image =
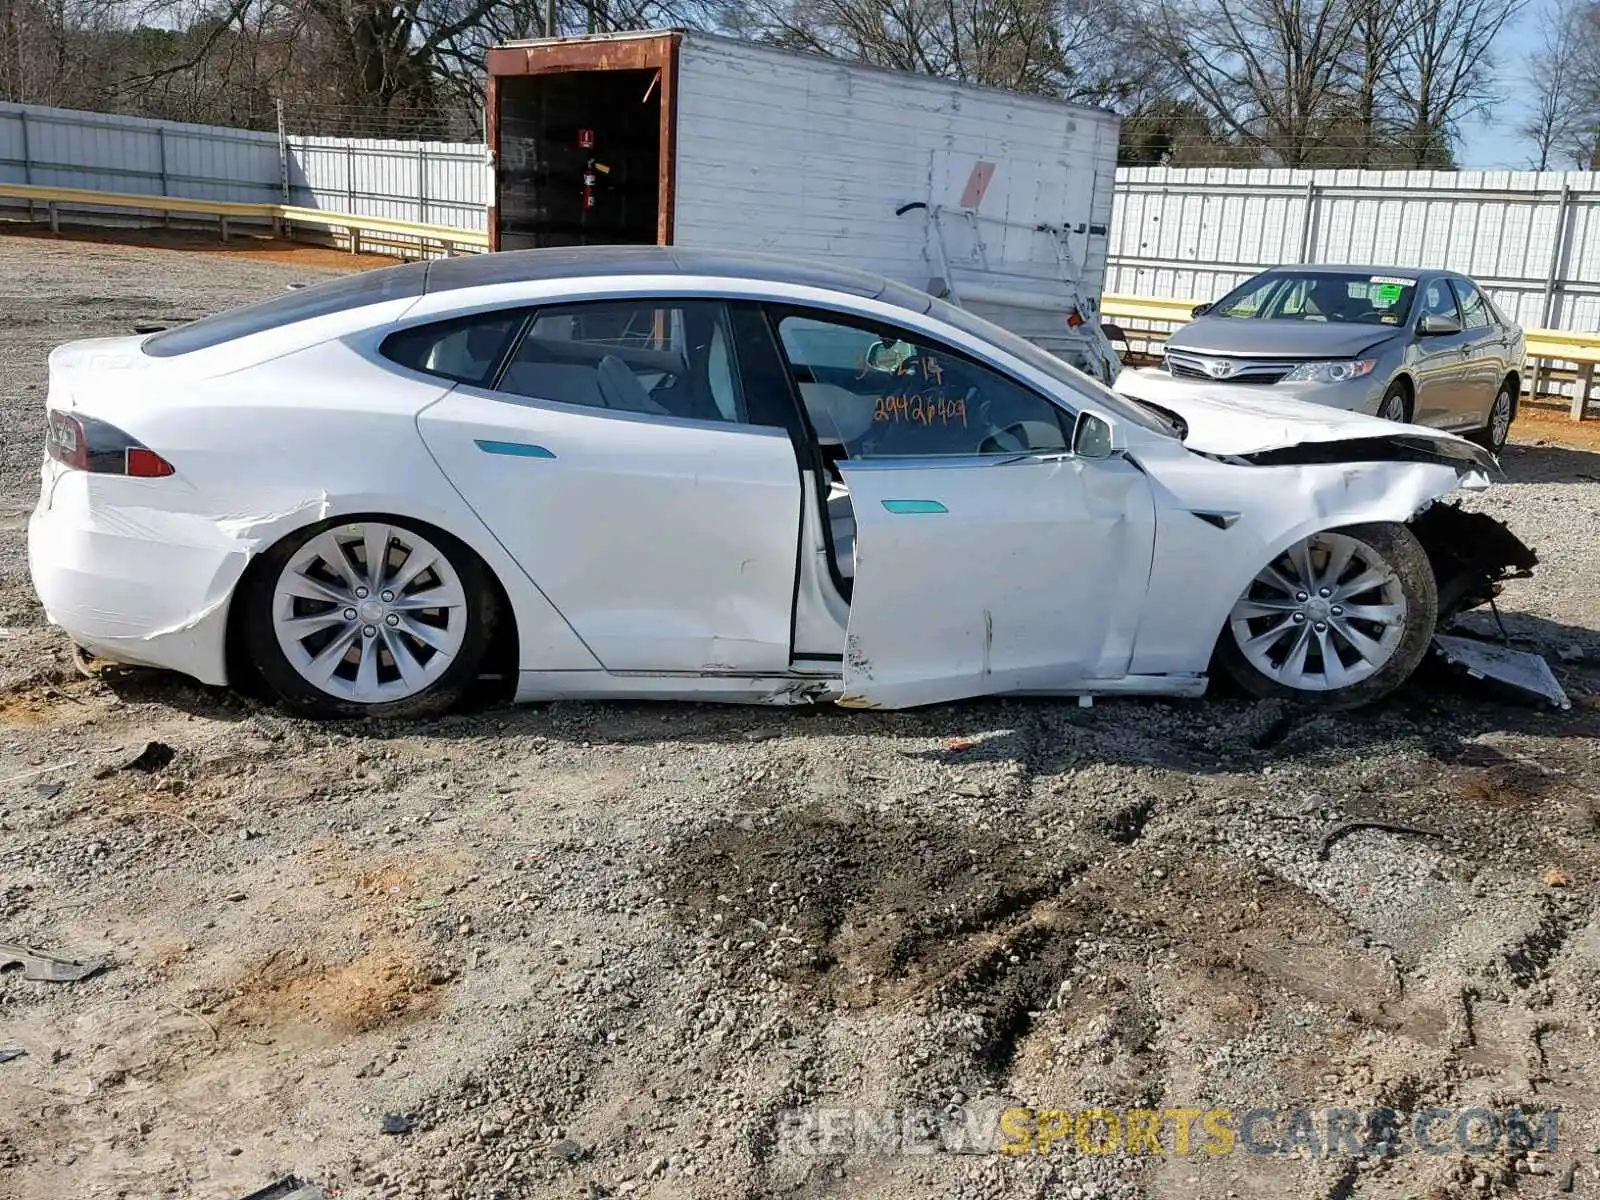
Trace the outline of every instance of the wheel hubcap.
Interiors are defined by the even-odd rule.
[[[1399,396],[1392,396],[1385,404],[1382,415],[1384,419],[1403,423],[1405,419],[1405,406],[1403,398]]]
[[[273,618],[277,640],[290,664],[309,683],[329,695],[366,704],[404,699],[425,690],[451,665],[465,639],[467,611],[462,582],[442,552],[412,531],[376,523],[357,523],[325,531],[302,546],[281,571],[274,591]]]
[[[1508,435],[1512,419],[1512,404],[1510,395],[1503,391],[1497,395],[1493,411],[1491,428],[1493,441],[1496,446],[1503,444]]]
[[[1244,656],[1258,671],[1286,686],[1307,691],[1330,691],[1360,683],[1383,667],[1393,655],[1405,630],[1406,602],[1400,582],[1393,569],[1370,545],[1339,533],[1319,533],[1295,546],[1258,574],[1234,608],[1230,618],[1231,633]]]

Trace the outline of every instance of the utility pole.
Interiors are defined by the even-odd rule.
[[[275,102],[280,160],[281,189],[284,202],[288,203],[291,197],[290,184],[289,159],[284,104],[279,97]]]

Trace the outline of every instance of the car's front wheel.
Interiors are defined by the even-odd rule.
[[[1426,553],[1410,529],[1386,522],[1319,532],[1291,547],[1257,574],[1235,605],[1218,644],[1220,665],[1246,690],[1257,696],[1298,700],[1326,707],[1351,707],[1377,699],[1405,682],[1425,655],[1438,618],[1437,584]]]
[[[242,612],[244,645],[267,687],[288,707],[317,716],[415,716],[443,711],[458,701],[475,680],[489,646],[499,614],[498,595],[481,560],[468,547],[441,531],[381,516],[324,522],[293,534],[268,551],[247,580]]]

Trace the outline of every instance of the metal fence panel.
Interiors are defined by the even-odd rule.
[[[485,230],[493,180],[483,144],[305,137],[280,138],[275,134],[0,102],[0,181],[240,202],[276,202],[478,230]],[[97,219],[148,221],[149,215],[96,209]],[[0,201],[14,210],[28,207],[24,201]]]
[[[1501,307],[1525,326],[1600,331],[1600,172],[1459,172],[1190,168],[1124,168],[1118,171],[1107,293],[1212,300],[1260,270],[1277,264],[1313,261],[1456,269],[1482,282]]]

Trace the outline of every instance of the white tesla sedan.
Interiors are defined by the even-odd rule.
[[[1441,616],[1490,597],[1497,577],[1533,559],[1499,524],[1435,501],[1457,488],[1485,486],[1488,455],[1455,436],[1300,404],[1187,391],[1147,403],[1115,395],[1032,345],[931,297],[866,274],[759,256],[623,247],[510,253],[408,265],[339,279],[150,335],[74,342],[50,355],[47,455],[29,539],[32,576],[48,616],[92,657],[177,670],[208,684],[260,682],[289,706],[321,715],[439,711],[485,674],[515,675],[517,698],[660,697],[901,707],[988,693],[1199,695],[1214,661],[1252,692],[1350,704],[1388,692],[1415,669]]]

